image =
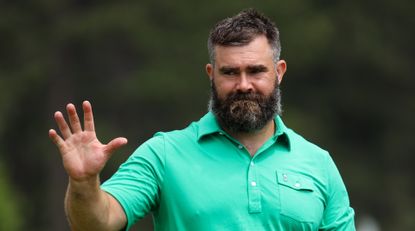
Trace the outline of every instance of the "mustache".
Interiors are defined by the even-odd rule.
[[[258,102],[265,98],[266,97],[258,93],[250,93],[234,92],[236,93],[232,93],[227,96],[225,101],[253,101]]]

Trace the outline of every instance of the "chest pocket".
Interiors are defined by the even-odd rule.
[[[276,174],[277,176],[278,188],[280,199],[281,212],[282,218],[287,217],[287,221],[291,223],[299,222],[301,223],[306,222],[308,223],[319,224],[322,218],[324,210],[323,202],[318,198],[316,189],[317,190],[312,180],[303,175],[283,170],[277,170]]]

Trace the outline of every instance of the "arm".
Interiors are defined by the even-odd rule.
[[[327,175],[328,179],[327,192],[326,199],[327,197],[327,202],[322,223],[319,230],[329,230],[350,231],[355,230],[354,217],[354,210],[350,206],[349,199],[347,191],[340,174],[338,170],[330,156],[327,156]]]
[[[99,188],[99,181],[93,182],[77,182],[70,179],[65,199],[65,209],[70,223],[73,230],[121,230],[126,224],[126,217],[122,208],[114,198]]]
[[[69,177],[69,181],[65,201],[65,210],[67,214],[69,222],[73,230],[121,230],[126,224],[126,217],[122,208],[114,198],[100,189],[100,185],[99,174],[112,154],[114,150],[126,144],[127,140],[121,137],[114,139],[107,144],[103,144],[97,139],[94,126],[92,108],[89,102],[85,101],[83,104],[84,116],[84,130],[82,130],[81,124],[75,108],[73,104],[67,104],[67,110],[70,126],[66,122],[61,112],[56,112],[54,116],[62,136],[59,136],[55,130],[51,129],[48,135],[58,148],[62,157],[64,167]]]

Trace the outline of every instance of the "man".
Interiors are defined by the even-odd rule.
[[[286,70],[286,62],[280,59],[279,31],[269,19],[253,10],[246,10],[231,18],[224,19],[215,26],[209,35],[208,44],[210,63],[205,66],[211,82],[212,93],[209,112],[197,122],[182,130],[158,134],[140,146],[108,181],[100,185],[99,174],[113,151],[128,142],[125,138],[117,138],[104,145],[96,139],[91,105],[86,100],[83,104],[84,131],[73,104],[67,104],[67,111],[70,125],[67,124],[61,112],[55,112],[55,119],[62,134],[62,138],[51,128],[49,136],[59,148],[69,180],[65,206],[69,221],[74,230],[113,230],[128,229],[139,219],[152,212],[156,230],[354,230],[354,211],[349,205],[348,196],[338,170],[327,152],[310,143],[285,126],[280,117],[281,111],[279,86]]]

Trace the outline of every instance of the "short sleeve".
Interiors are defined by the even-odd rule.
[[[140,146],[129,158],[126,162],[122,164],[115,174],[109,179],[101,185],[101,189],[112,195],[120,204],[124,210],[127,218],[127,223],[126,230],[129,230],[136,222],[158,206],[160,194],[160,187],[164,170],[164,138],[160,135],[152,138]]]
[[[328,178],[326,201],[326,206],[322,223],[321,224],[319,230],[351,231],[355,230],[354,217],[354,210],[350,206],[348,194],[345,186],[339,172],[332,159],[328,154],[327,156],[327,180]]]

